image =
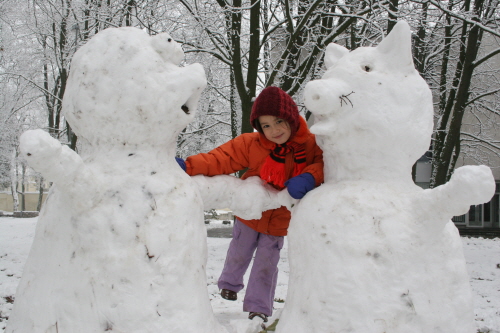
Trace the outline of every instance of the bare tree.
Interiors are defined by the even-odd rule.
[[[38,105],[44,105],[38,112],[47,118],[46,128],[75,148],[76,138],[61,115],[61,105],[73,53],[101,29],[130,25],[144,29],[152,35],[167,31],[184,46],[187,62],[201,62],[205,67],[209,84],[201,100],[197,119],[179,136],[178,153],[183,156],[209,149],[241,133],[253,131],[248,121],[253,99],[261,88],[271,85],[279,86],[297,97],[306,83],[322,74],[323,51],[330,42],[342,43],[349,49],[377,44],[399,18],[407,20],[414,30],[414,57],[416,68],[428,82],[435,94],[436,128],[432,150],[433,172],[432,187],[441,184],[450,176],[458,157],[466,155],[478,161],[486,158],[488,152],[498,155],[498,139],[488,133],[496,129],[498,122],[499,79],[497,67],[491,67],[491,60],[499,54],[498,0],[455,0],[444,2],[432,0],[374,0],[368,1],[302,0],[296,1],[244,0],[180,0],[176,2],[161,0],[35,0],[24,2],[6,0],[1,5],[19,10],[16,16],[13,10],[2,16],[3,25],[16,32],[11,44],[1,44],[10,50],[23,49],[21,60],[25,65],[0,72],[2,80],[16,79],[24,82],[38,92]]]
[[[500,53],[500,47],[493,48],[489,53],[480,55],[479,51],[486,35],[491,40],[500,36],[498,28],[498,2],[487,0],[467,0],[463,1],[449,1],[447,8],[433,1],[428,2],[437,12],[439,20],[434,21],[433,25],[440,28],[441,35],[435,30],[430,42],[436,45],[434,52],[439,49],[440,59],[432,66],[433,73],[428,73],[427,77],[434,81],[439,102],[436,108],[437,123],[433,146],[433,171],[431,181],[431,186],[437,186],[445,183],[451,175],[462,150],[463,139],[467,140],[469,147],[472,142],[478,143],[496,155],[500,154],[499,146],[486,137],[476,136],[470,133],[464,133],[462,123],[467,112],[472,112],[480,118],[489,119],[496,116],[498,122],[498,114],[494,106],[498,101],[498,94],[500,86],[497,75],[487,68],[488,60]],[[486,75],[489,79],[489,84],[485,85],[482,78]],[[487,124],[480,120],[477,125]]]
[[[327,44],[335,40],[359,19],[363,19],[381,9],[385,1],[349,1],[345,3],[324,0],[291,2],[287,0],[278,2],[251,0],[247,2],[236,0],[231,3],[224,0],[213,1],[180,0],[191,17],[192,25],[196,25],[205,36],[202,42],[189,40],[184,40],[185,44],[190,46],[193,52],[207,52],[230,67],[230,75],[240,103],[241,113],[237,118],[232,118],[234,129],[234,122],[241,123],[241,133],[254,131],[247,120],[251,110],[252,101],[258,89],[271,85],[279,85],[293,95],[315,74],[321,61],[321,56]],[[233,131],[233,135],[240,134]]]

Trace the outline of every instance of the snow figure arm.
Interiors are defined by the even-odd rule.
[[[46,132],[40,129],[35,130],[29,130],[23,133],[20,138],[20,147],[21,153],[31,167],[42,174],[48,180],[55,183],[66,183],[73,180],[76,172],[83,164],[83,162],[79,155],[66,146],[64,146],[57,140],[52,137]]]
[[[430,215],[425,220],[437,221],[438,215],[443,222],[441,226],[433,226],[437,228],[442,227],[454,216],[458,216],[467,213],[471,205],[477,205],[489,201],[494,194],[495,188],[495,182],[490,168],[486,166],[483,165],[479,166],[464,166],[455,170],[449,182],[436,188],[423,191],[423,199],[419,202],[421,213]]]
[[[205,210],[225,208],[229,208],[238,216],[244,219],[258,219],[262,217],[262,212],[284,206],[290,210],[297,201],[290,196],[286,190],[279,191],[268,185],[261,179],[256,176],[242,180],[233,176],[224,175],[209,177],[198,175],[192,177],[193,181],[197,184],[203,199]]]
[[[82,189],[80,185],[85,183],[84,179],[89,179],[90,175],[88,175],[89,171],[84,166],[83,161],[79,155],[68,147],[63,145],[57,140],[41,129],[29,130],[23,133],[20,138],[20,150],[27,162],[32,168],[41,173],[43,177],[57,185],[57,187],[67,192],[81,193],[77,198],[83,198]],[[79,205],[85,205],[85,200],[78,200]],[[87,196],[88,199],[96,196]]]

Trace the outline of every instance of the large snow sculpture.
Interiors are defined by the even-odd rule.
[[[332,44],[326,50],[327,71],[322,79],[310,82],[304,92],[305,105],[313,112],[316,122],[311,128],[324,152],[325,168],[325,184],[306,195],[293,210],[289,234],[290,281],[288,294],[277,332],[282,333],[423,333],[474,333],[471,294],[459,235],[450,217],[466,213],[470,205],[487,202],[494,193],[494,181],[490,169],[484,166],[469,166],[458,169],[447,184],[428,191],[414,185],[411,176],[412,165],[429,147],[433,124],[433,110],[430,90],[414,68],[412,61],[410,29],[406,22],[399,22],[377,48],[359,48],[349,53],[343,46]]]
[[[175,144],[178,134],[193,118],[200,95],[206,84],[204,69],[198,64],[178,68],[183,56],[182,48],[166,33],[151,37],[141,30],[130,28],[118,28],[101,31],[75,54],[63,106],[64,115],[86,147],[81,157],[41,130],[26,132],[21,139],[21,149],[28,162],[54,184],[40,216],[33,245],[17,292],[14,307],[5,332],[24,333],[87,332],[164,332],[219,333],[225,331],[217,322],[211,308],[206,287],[206,230],[203,223],[203,204],[197,186],[175,161]]]

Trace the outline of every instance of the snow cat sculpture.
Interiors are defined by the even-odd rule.
[[[324,152],[325,170],[325,183],[309,193],[294,207],[289,232],[290,282],[284,309],[276,333],[423,333],[474,333],[474,315],[469,282],[459,233],[450,218],[467,212],[470,206],[487,202],[494,194],[494,180],[490,169],[485,166],[465,166],[457,169],[448,183],[433,189],[423,189],[414,184],[411,174],[412,164],[429,149],[433,125],[433,107],[430,89],[414,68],[411,51],[411,32],[407,23],[399,21],[389,35],[376,47],[361,47],[350,52],[340,45],[331,44],[326,48],[325,62],[328,69],[322,78],[308,83],[304,92],[305,105],[314,115],[315,123],[311,128]]]

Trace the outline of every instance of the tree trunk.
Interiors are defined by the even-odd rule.
[[[137,4],[136,4],[135,0],[128,0],[125,5],[125,26],[132,26],[133,22],[133,11],[134,9],[137,10],[136,7]]]
[[[241,0],[234,0],[233,4],[233,8],[231,12],[231,28],[230,32],[232,51],[232,70],[234,74],[234,81],[238,94],[240,98],[242,114],[241,117],[242,121],[241,126],[241,133],[248,133],[254,130],[247,120],[250,118],[252,96],[253,98],[255,95],[255,85],[252,87],[246,83],[243,72],[242,60],[241,38],[240,40],[241,29],[242,11],[241,7],[242,5]],[[255,31],[254,26],[250,31]]]
[[[436,128],[435,135],[433,142],[433,150],[432,171],[430,183],[431,188],[436,187],[435,177],[438,166],[441,162],[440,158],[444,142],[447,132],[447,128],[452,109],[452,104],[455,99],[456,91],[462,71],[465,52],[464,46],[467,29],[467,24],[464,22],[462,26],[461,41],[460,46],[459,59],[452,84],[452,88],[448,91],[447,87],[448,79],[448,68],[451,45],[452,33],[451,15],[447,14],[445,20],[446,24],[444,30],[444,46],[442,55],[439,92],[439,108],[438,112],[439,118]],[[469,10],[470,1],[467,0],[464,7]],[[449,2],[448,10],[453,10],[453,2]]]
[[[25,189],[26,179],[26,165],[24,164],[22,164],[21,171],[21,199],[22,197],[21,206],[21,210],[22,212],[26,211]]]
[[[388,18],[387,35],[391,32],[393,28],[396,24],[398,19],[398,12],[399,0],[389,0],[389,7]]]
[[[422,75],[424,75],[425,66],[425,62],[428,55],[428,53],[425,47],[425,40],[426,36],[427,24],[428,2],[422,4],[422,12],[419,18],[419,24],[415,38],[413,51],[414,63],[415,61],[417,71]]]
[[[40,176],[39,179],[39,191],[37,207],[36,211],[40,212],[42,206],[44,190],[43,185],[44,180],[43,176]]]
[[[17,189],[18,184],[17,171],[17,153],[14,149],[11,158],[11,175],[10,179],[11,189],[11,193],[13,200],[13,212],[15,212],[19,210],[19,201]]]
[[[76,150],[77,139],[78,139],[77,135],[73,132],[71,127],[69,123],[66,122],[67,136],[69,144],[70,143],[69,147],[73,150]]]
[[[239,102],[238,104],[239,99],[237,95],[235,90],[234,75],[232,70],[231,69],[230,76],[230,92],[231,126],[231,137],[233,138],[237,137],[240,133],[239,128],[240,130],[240,124],[241,118],[238,117],[238,108]]]
[[[469,31],[464,54],[463,68],[456,94],[456,98],[454,101],[449,125],[442,145],[442,149],[440,153],[436,158],[433,186],[438,186],[447,182],[452,173],[457,156],[456,147],[459,145],[462,122],[467,103],[468,101],[471,81],[474,70],[474,62],[477,56],[478,48],[480,41],[480,31],[478,25],[473,25]],[[478,17],[482,9],[483,0],[477,0],[474,5],[474,15],[473,20],[479,21]],[[455,159],[453,157],[455,151]]]

